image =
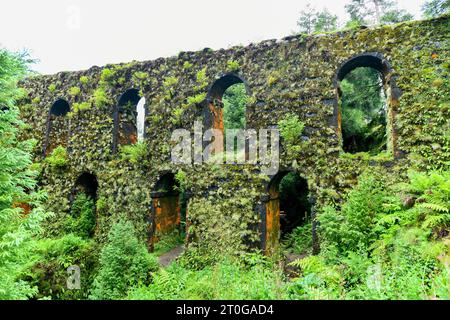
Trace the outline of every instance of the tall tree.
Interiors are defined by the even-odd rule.
[[[30,248],[33,242],[32,236],[39,231],[39,223],[45,216],[40,204],[43,195],[33,191],[36,185],[36,171],[32,169],[32,162],[31,153],[34,143],[33,141],[20,141],[17,136],[24,124],[19,119],[19,111],[15,104],[16,100],[24,93],[16,85],[18,80],[27,73],[27,55],[12,53],[0,48],[0,299],[26,299],[37,291],[24,281],[20,280],[21,274],[27,267],[30,259]]]
[[[450,12],[450,0],[429,0],[423,5],[422,10],[422,11],[425,16],[425,17],[430,18],[436,17]]]
[[[337,29],[337,16],[330,13],[325,7],[325,9],[317,13],[316,20],[314,26],[314,31],[317,32],[329,32]]]
[[[349,15],[351,20],[347,25],[362,24],[371,25],[383,23],[387,24],[390,23],[395,23],[412,19],[414,17],[404,10],[397,8],[397,3],[392,0],[352,0],[349,4],[345,5],[346,10]]]
[[[386,141],[385,136],[386,114],[386,99],[380,74],[376,69],[363,67],[355,69],[345,76],[340,85],[342,92],[342,129],[344,144],[344,150],[348,152],[355,152],[368,151],[376,154],[385,148]]]
[[[310,34],[314,32],[328,32],[337,29],[337,16],[329,12],[326,8],[321,11],[317,11],[309,2],[305,9],[301,11],[299,19],[297,23],[299,27],[301,33]]]
[[[311,4],[312,3],[308,3],[305,8],[305,9],[300,12],[300,16],[298,22],[297,20],[297,24],[301,33],[311,34],[314,30],[314,26],[316,22],[317,15],[317,11],[316,10]]]

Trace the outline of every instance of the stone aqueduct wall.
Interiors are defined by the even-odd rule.
[[[97,201],[97,239],[102,242],[111,223],[123,214],[133,221],[140,236],[145,240],[152,234],[152,193],[158,180],[167,172],[184,171],[183,187],[189,191],[188,218],[190,246],[205,250],[242,251],[248,242],[265,245],[265,205],[269,180],[259,175],[257,167],[246,165],[215,166],[211,165],[175,165],[170,162],[171,134],[175,128],[191,129],[195,120],[201,120],[207,126],[221,127],[213,112],[220,113],[217,101],[228,85],[241,81],[245,82],[250,97],[246,112],[247,126],[256,129],[273,127],[289,113],[297,114],[305,124],[301,150],[293,155],[284,150],[281,156],[281,172],[295,171],[308,180],[311,201],[318,204],[339,203],[348,188],[355,184],[357,176],[368,166],[379,166],[387,170],[400,172],[409,166],[436,167],[448,165],[449,157],[449,57],[449,16],[438,19],[365,29],[351,30],[309,37],[297,36],[215,51],[208,49],[196,52],[180,52],[177,56],[149,61],[99,67],[77,72],[67,72],[30,78],[21,84],[29,91],[29,99],[21,103],[22,116],[30,126],[24,135],[38,140],[36,159],[43,160],[43,149],[63,145],[69,151],[69,165],[64,168],[52,168],[44,160],[40,183],[49,191],[49,206],[56,214],[49,226],[49,232],[58,233],[65,215],[69,212],[70,203],[78,177],[83,173],[94,174],[98,182]],[[396,156],[392,159],[343,156],[340,152],[339,88],[339,80],[352,69],[361,66],[370,66],[382,71],[389,96],[389,117],[388,132],[390,148]],[[133,116],[126,120],[119,114],[118,101],[130,87],[146,98],[146,135],[147,151],[142,159],[134,163],[124,158],[114,147],[121,121],[133,122]],[[49,115],[50,108],[60,98],[67,101],[71,112],[64,116]]]

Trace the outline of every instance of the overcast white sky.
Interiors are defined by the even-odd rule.
[[[93,65],[101,66],[109,63],[128,62],[134,60],[147,60],[174,55],[181,51],[199,50],[208,47],[215,49],[275,38],[281,38],[292,33],[296,28],[296,23],[300,12],[305,6],[308,0],[227,0],[223,1],[203,0],[68,0],[3,0],[1,5],[0,20],[0,46],[12,50],[29,49],[33,57],[41,60],[33,67],[36,71],[46,74],[62,71],[86,69]],[[350,0],[314,0],[313,4],[320,9],[325,6],[342,20],[347,18],[343,7]],[[420,19],[420,8],[425,0],[398,0],[399,5]]]

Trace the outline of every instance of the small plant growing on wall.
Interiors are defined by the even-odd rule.
[[[227,67],[229,71],[236,71],[240,69],[240,66],[238,62],[234,60],[230,60],[228,61],[227,62]]]
[[[148,154],[148,148],[146,143],[142,142],[138,142],[138,143],[131,145],[124,145],[120,147],[120,152],[121,158],[122,160],[126,160],[134,164],[143,163],[145,160]]]
[[[68,164],[68,157],[67,150],[62,146],[58,146],[58,147],[54,149],[50,155],[45,159],[45,161],[51,168],[60,169],[66,167]]]

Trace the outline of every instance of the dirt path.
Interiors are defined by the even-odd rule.
[[[181,255],[184,251],[184,245],[179,245],[168,252],[164,254],[159,257],[159,262],[162,267],[164,267],[168,266],[171,262]]]

